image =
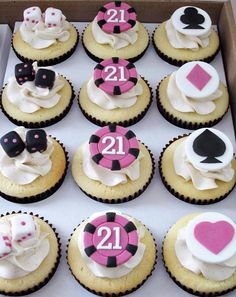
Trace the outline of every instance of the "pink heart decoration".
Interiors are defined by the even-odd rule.
[[[197,241],[199,242],[210,251],[215,254],[217,254],[221,252],[231,241],[234,235],[235,231],[233,226],[229,223],[225,221],[219,221],[214,223],[208,222],[204,221],[206,222],[201,222],[195,226],[194,231],[194,235]]]

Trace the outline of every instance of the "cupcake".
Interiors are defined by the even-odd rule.
[[[197,129],[203,127],[209,127],[214,125],[220,121],[228,109],[229,103],[229,97],[227,89],[222,82],[220,82],[217,71],[208,63],[197,61],[189,62],[180,67],[179,69],[166,77],[162,80],[157,89],[157,106],[161,114],[171,123],[182,128],[193,129]]]
[[[83,34],[83,43],[85,50],[89,56],[91,58],[97,62],[114,57],[124,58],[131,62],[135,62],[143,56],[149,45],[149,36],[148,32],[142,24],[136,20],[136,14],[135,9],[126,3],[119,1],[114,1],[106,4],[100,8],[98,13],[94,20],[88,25]]]
[[[233,152],[233,146],[229,139],[225,134],[218,130],[210,128],[203,128],[195,131],[188,136],[184,135],[174,139],[166,146],[160,156],[159,167],[161,177],[164,184],[168,191],[176,197],[186,202],[194,204],[209,204],[217,202],[227,197],[234,187],[236,182],[236,161]]]
[[[153,35],[153,42],[157,53],[162,59],[171,64],[176,66],[180,66],[189,61],[199,60],[207,62],[211,62],[219,51],[219,37],[215,30],[212,29],[212,24],[211,19],[207,12],[197,7],[190,6],[186,6],[178,9],[173,13],[170,19],[158,26]]]
[[[8,82],[3,89],[1,94],[0,105],[4,114],[7,116],[10,121],[17,125],[22,126],[22,125],[28,128],[38,128],[48,126],[58,122],[69,112],[73,101],[74,95],[73,87],[69,81],[61,75],[51,69],[47,68],[38,67],[36,62],[32,63],[29,62],[25,63],[20,63],[15,66],[15,77],[10,77]]]
[[[21,296],[35,292],[47,284],[54,274],[59,264],[61,254],[60,245],[60,241],[55,229],[46,221],[36,215],[24,213],[7,213],[9,214],[0,217],[0,294],[10,296]]]
[[[147,188],[151,181],[154,173],[155,166],[153,156],[147,147],[138,140],[133,132],[123,127],[112,124],[101,128],[92,135],[89,140],[79,147],[74,156],[72,163],[72,174],[76,183],[86,195],[95,200],[106,203],[119,203],[128,201],[133,199],[140,195]]]
[[[30,130],[26,131],[24,127],[19,127],[14,130],[2,136],[0,150],[0,195],[7,200],[18,203],[30,203],[42,200],[53,194],[61,185],[65,177],[68,165],[68,158],[67,153],[61,143],[52,137],[47,135],[45,131],[41,129]]]
[[[81,88],[78,101],[82,112],[91,122],[100,126],[104,126],[110,123],[117,124],[124,126],[128,126],[134,124],[143,118],[151,104],[152,100],[152,92],[147,81],[139,76],[134,65],[126,60],[114,57],[111,59],[105,60],[95,66],[93,75],[90,80],[85,82]]]
[[[24,62],[31,62],[37,61],[42,66],[53,65],[62,62],[71,56],[75,50],[79,39],[79,36],[76,28],[67,21],[61,10],[51,7],[46,9],[46,10],[43,14],[40,8],[36,6],[25,9],[23,15],[24,19],[20,27],[13,36],[12,43],[12,47],[18,58]]]
[[[105,296],[120,296],[125,295],[139,288],[147,279],[151,275],[155,265],[157,255],[155,241],[149,230],[138,220],[128,215],[116,211],[96,213],[81,223],[74,231],[69,241],[67,255],[67,260],[72,274],[79,283],[85,288],[96,295]]]
[[[176,284],[189,293],[199,296],[221,296],[233,290],[236,286],[236,265],[235,261],[236,253],[236,225],[230,218],[220,213],[214,212],[207,212],[205,213],[197,213],[188,215],[182,218],[175,224],[171,227],[166,236],[163,243],[163,259],[167,271]]]

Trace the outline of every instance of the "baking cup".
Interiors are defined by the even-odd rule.
[[[82,44],[84,49],[86,53],[90,58],[96,62],[100,63],[100,61],[101,63],[104,59],[98,57],[94,55],[85,47],[84,42],[83,43],[84,31],[88,28],[86,27],[83,32],[82,35]],[[144,55],[148,48],[150,44],[150,36],[148,32],[149,40],[147,46],[144,50],[143,52],[136,56],[131,58],[124,58],[127,60],[132,63],[136,62],[137,61],[142,58],[143,54]],[[147,32],[149,31],[145,28]],[[121,56],[120,58],[122,58]]]
[[[45,199],[49,197],[53,194],[59,189],[63,182],[65,178],[68,168],[69,164],[69,160],[68,153],[65,149],[64,144],[59,141],[56,138],[49,136],[54,139],[60,144],[63,149],[66,159],[66,166],[63,174],[59,181],[52,187],[44,192],[39,194],[27,197],[20,198],[16,197],[10,196],[0,191],[0,196],[5,199],[11,202],[22,204],[25,204],[38,202]]]
[[[10,121],[16,125],[20,126],[24,126],[26,128],[41,128],[50,126],[58,122],[66,116],[70,110],[73,102],[74,97],[75,99],[75,94],[73,86],[71,82],[63,76],[62,77],[66,79],[69,84],[70,84],[72,92],[70,100],[68,106],[60,114],[53,118],[45,121],[37,122],[29,122],[18,120],[9,115],[5,110],[2,103],[2,95],[4,90],[7,85],[6,83],[0,93],[0,108],[4,114]]]
[[[202,122],[196,123],[192,122],[184,121],[179,118],[176,117],[172,114],[167,111],[162,104],[160,98],[160,94],[159,89],[162,82],[162,81],[167,77],[163,78],[157,87],[156,92],[156,99],[157,107],[162,116],[169,122],[174,125],[179,127],[187,129],[194,130],[205,127],[211,127],[215,125],[222,120],[222,119],[228,110],[229,106],[223,115],[217,119],[206,122]]]
[[[68,59],[74,52],[76,48],[79,41],[79,33],[77,29],[74,25],[71,24],[71,26],[73,26],[77,33],[77,38],[74,46],[66,53],[58,57],[46,60],[29,59],[29,58],[23,56],[16,51],[13,45],[13,42],[14,34],[11,41],[11,46],[17,57],[23,62],[28,62],[32,63],[36,61],[37,61],[38,66],[49,66],[58,64]]]
[[[147,80],[145,80],[141,75],[141,78],[145,81],[149,88],[150,92],[150,99],[149,103],[143,111],[138,115],[131,119],[123,121],[116,122],[112,122],[113,125],[114,124],[119,125],[125,127],[127,127],[133,125],[141,120],[146,114],[148,110],[152,103],[153,99],[153,94],[152,89]],[[81,106],[79,100],[79,94],[78,96],[78,100],[77,98],[78,104],[83,114],[88,120],[96,125],[103,127],[108,125],[111,124],[111,122],[102,121],[88,114]],[[111,112],[112,114],[112,109]]]
[[[172,58],[168,56],[164,53],[159,50],[156,45],[154,40],[154,36],[156,29],[155,29],[152,35],[152,42],[154,46],[154,48],[159,57],[165,61],[166,62],[172,65],[179,67],[186,63],[192,61],[190,60],[179,60]],[[197,60],[202,61],[208,63],[212,62],[220,50],[220,45],[217,50],[214,54],[203,59]]]
[[[80,225],[80,224],[75,228],[74,229],[72,234],[71,232],[70,238],[68,241],[66,255],[67,262],[70,272],[74,278],[83,288],[92,293],[99,296],[110,297],[115,297],[127,295],[135,291],[141,287],[148,279],[152,274],[155,269],[155,267],[157,263],[157,257],[158,259],[157,252],[157,245],[155,239],[153,235],[147,227],[141,222],[144,227],[149,231],[153,239],[155,244],[156,252],[155,261],[152,269],[150,273],[142,282],[132,289],[130,290],[126,290],[125,292],[113,293],[106,293],[98,292],[94,290],[91,289],[79,281],[73,273],[69,264],[68,259],[68,251],[69,243],[73,234],[75,231]],[[84,221],[85,220],[81,221],[84,222]]]
[[[42,220],[48,224],[52,229],[54,232],[57,239],[58,245],[58,253],[57,257],[56,262],[50,273],[45,277],[44,281],[43,281],[29,289],[21,291],[13,292],[8,292],[0,291],[0,294],[8,296],[22,296],[30,294],[39,290],[47,284],[51,279],[54,275],[57,269],[60,262],[61,254],[61,245],[60,238],[55,227],[42,217],[41,217],[37,214],[35,214],[31,212],[29,213],[20,211],[16,212],[14,211],[12,212],[8,212],[5,214],[1,214],[0,217],[3,217],[9,215],[21,213],[25,214],[29,214],[34,216]]]
[[[165,151],[173,142],[177,141],[177,140],[190,135],[190,133],[188,134],[180,135],[172,140],[165,146],[160,155],[159,161],[158,163],[160,176],[164,185],[169,192],[177,198],[183,201],[191,204],[200,205],[207,205],[216,203],[226,198],[233,190],[236,184],[234,185],[232,189],[225,194],[219,197],[213,199],[203,200],[198,200],[197,198],[187,197],[179,193],[168,184],[164,176],[163,177],[162,164],[162,158]]]

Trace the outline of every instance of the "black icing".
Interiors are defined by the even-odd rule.
[[[189,7],[184,10],[184,14],[180,17],[181,22],[188,25],[182,29],[203,29],[205,28],[199,25],[205,22],[205,17],[201,14],[197,12],[199,11],[195,8],[193,7]]]
[[[45,131],[41,129],[33,129],[35,130],[31,130],[27,131],[26,136],[26,148],[30,153],[41,152],[45,151],[47,148],[47,136]]]
[[[8,156],[11,158],[18,156],[25,148],[25,145],[23,141],[17,132],[13,131],[11,131],[3,136],[1,139],[1,143],[2,147]]]
[[[124,228],[126,231],[128,233],[133,231],[136,230],[136,227],[133,222],[129,221],[124,227]]]
[[[91,136],[89,142],[90,143],[98,143],[100,141],[100,137],[94,134],[92,135]]]
[[[95,163],[99,164],[100,161],[103,157],[104,156],[100,153],[97,154],[92,157],[92,158]]]
[[[135,66],[134,64],[130,62],[126,67],[127,69],[131,69],[136,67]]]
[[[115,95],[121,95],[121,91],[119,86],[114,86],[113,93]]]
[[[119,25],[115,25],[113,29],[113,33],[118,34],[120,33],[120,26]]]
[[[121,168],[119,160],[112,160],[112,166],[111,170],[114,171],[120,170]]]
[[[116,213],[114,212],[110,212],[106,213],[106,216],[107,222],[114,222],[116,217]]]
[[[116,267],[117,265],[116,257],[114,256],[109,256],[107,259],[107,267]]]
[[[84,250],[87,256],[90,257],[95,251],[96,253],[96,247],[94,246],[88,246],[90,247],[86,247]]]
[[[112,57],[112,61],[114,64],[118,64],[119,62],[119,57]]]
[[[120,7],[121,5],[121,1],[115,1],[115,5],[116,7]]]
[[[110,132],[116,132],[116,126],[118,125],[114,124],[109,124],[109,126],[108,127]]]
[[[134,86],[137,82],[139,80],[135,77],[130,77],[129,80],[130,81],[134,83]]]
[[[139,149],[135,148],[130,148],[129,150],[129,154],[133,155],[136,159],[137,158],[139,154]]]
[[[89,233],[94,234],[96,230],[96,228],[93,224],[89,223],[87,223],[84,229],[84,232],[88,232]]]
[[[94,69],[96,69],[103,70],[104,68],[104,66],[100,64],[97,64]]]
[[[132,132],[130,129],[125,135],[125,136],[127,139],[131,139],[132,138],[137,136],[133,133],[135,132]]]
[[[133,257],[134,255],[135,254],[137,250],[137,246],[136,245],[128,244],[127,243],[126,250],[132,254]]]
[[[97,87],[99,87],[103,82],[104,84],[104,80],[101,78],[98,79],[94,81],[94,82]]]

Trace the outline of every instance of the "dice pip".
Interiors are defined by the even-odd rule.
[[[6,153],[10,158],[13,158],[17,156],[25,149],[25,145],[18,133],[14,131],[11,131],[3,136],[1,139],[1,143],[2,147]]]
[[[12,240],[20,244],[25,241],[33,238],[34,236],[35,238],[36,230],[35,223],[32,216],[27,214],[19,214],[14,216],[9,220],[11,220],[11,224]]]
[[[47,88],[52,89],[55,81],[55,72],[51,70],[43,68],[39,68],[41,69],[38,69],[37,74],[36,72],[35,83],[36,87],[45,88]]]
[[[0,233],[0,258],[4,257],[8,255],[9,255],[12,250],[12,248],[10,236],[6,235],[7,234]]]
[[[27,81],[33,81],[35,78],[35,72],[31,63],[20,63],[15,65],[15,77],[18,83],[19,84],[21,85]]]
[[[24,19],[24,23],[27,29],[31,30],[33,27],[41,21],[42,21],[42,13],[40,8],[35,6],[33,7],[31,7],[25,10],[24,11],[23,15]]]
[[[45,151],[47,148],[47,138],[46,133],[44,130],[40,129],[33,129],[35,130],[31,130],[27,131],[26,138],[26,148],[30,153],[41,152]]]
[[[45,12],[45,24],[48,28],[55,27],[61,27],[62,23],[62,14],[61,10],[50,7],[51,8],[47,8]]]

